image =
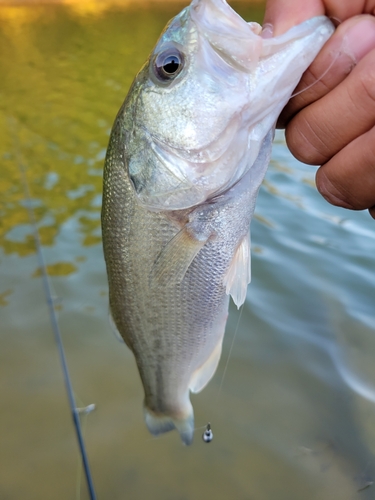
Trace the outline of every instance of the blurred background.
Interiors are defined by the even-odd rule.
[[[197,428],[211,422],[215,438],[209,446],[201,441],[202,428],[197,430],[194,445],[183,448],[176,432],[154,440],[145,429],[142,413],[142,389],[131,352],[113,335],[108,322],[108,294],[100,231],[102,169],[111,125],[133,79],[166,24],[185,4],[176,2],[85,1],[60,3],[0,2],[0,401],[0,500],[88,499],[51,324],[36,254],[21,172],[24,168],[55,299],[55,305],[78,406],[94,403],[97,409],[81,419],[98,499],[124,499],[197,500],[205,498],[248,500],[332,500],[373,499],[375,470],[375,320],[375,223],[366,212],[356,213],[329,206],[317,193],[314,182],[315,169],[298,163],[287,151],[282,131],[277,133],[270,167],[260,193],[252,226],[252,282],[241,314],[231,305],[222,359],[217,373],[203,393],[193,396]],[[264,3],[243,1],[232,5],[247,20],[262,22]],[[227,370],[220,389],[226,362]]]

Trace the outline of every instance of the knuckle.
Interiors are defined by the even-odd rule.
[[[375,78],[375,66],[371,65],[372,66],[366,66],[365,70],[361,72],[360,77],[360,87],[361,85],[360,91],[364,92],[365,96],[367,97],[366,101],[370,101],[370,104],[374,109],[375,105],[375,84],[374,86]]]
[[[326,162],[331,156],[328,152],[324,139],[320,138],[325,136],[317,122],[308,115],[303,110],[290,122],[286,128],[286,141],[289,148],[293,155],[299,160],[305,163],[313,165],[319,165]]]

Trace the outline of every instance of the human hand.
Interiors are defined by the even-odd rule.
[[[356,210],[369,209],[371,216],[375,218],[375,15],[375,0],[366,1],[340,0],[268,0],[266,10],[265,22],[273,25],[273,35],[280,34],[291,27],[313,16],[325,14],[337,20],[343,21],[303,76],[295,92],[302,92],[291,99],[281,114],[278,123],[279,128],[286,128],[286,140],[291,152],[300,160],[311,165],[323,165],[317,170],[316,183],[319,191],[331,204]]]

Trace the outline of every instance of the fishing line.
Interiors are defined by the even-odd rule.
[[[220,397],[224,381],[228,367],[230,359],[234,345],[236,337],[238,332],[241,319],[243,310],[243,305],[241,305],[234,335],[233,335],[231,344],[226,361],[226,362],[223,373],[221,378],[221,382],[219,388],[216,401],[216,406],[218,406],[219,401],[219,397]]]
[[[240,310],[234,335],[233,336],[231,344],[225,365],[214,407],[218,408],[219,400],[221,394],[224,381],[227,371],[231,355],[233,350],[236,337],[238,332],[243,310],[243,304],[240,308]],[[317,80],[303,89],[291,95],[290,99],[306,91],[312,87],[320,81],[331,69],[343,52],[340,50],[335,56],[325,71],[321,75]],[[205,426],[195,427],[194,429],[194,433],[202,428],[206,429],[202,436],[203,440],[206,442],[210,442],[212,439],[212,434],[211,425],[209,421]]]
[[[55,310],[55,300],[52,295],[52,290],[43,253],[35,215],[32,204],[30,191],[26,173],[26,168],[22,162],[19,151],[17,134],[14,129],[15,125],[14,120],[7,119],[11,129],[13,129],[13,137],[15,148],[15,156],[18,166],[20,174],[21,182],[23,186],[26,204],[30,222],[32,227],[38,262],[41,272],[43,285],[46,301],[48,306],[50,319],[57,346],[63,373],[64,380],[75,429],[88,489],[90,500],[96,500],[96,495],[86,452],[79,415],[80,411],[76,406],[74,395],[68,369],[61,335]]]
[[[345,40],[345,36],[344,36],[341,43],[341,48],[327,68],[319,78],[314,82],[303,89],[291,95],[290,99],[308,90],[309,89],[324,78],[324,76],[328,73],[335,63],[337,61],[338,57],[342,55],[342,48]],[[334,23],[336,27],[342,23],[342,20],[331,15],[329,19],[333,22],[335,21],[335,23]]]
[[[310,89],[311,88],[324,78],[326,75],[331,69],[336,62],[338,58],[342,55],[342,51],[340,50],[333,59],[326,70],[322,73],[320,77],[312,83],[299,91],[291,95],[290,99],[291,99]]]
[[[220,384],[219,389],[216,400],[216,408],[219,403],[219,399],[221,394],[224,381],[227,371],[231,355],[233,350],[241,319],[243,310],[243,306],[242,304],[240,311],[237,322],[236,328],[234,333],[229,351],[225,365]],[[317,80],[303,89],[291,95],[290,99],[306,91],[321,80],[331,69],[341,55],[343,50],[340,50],[333,59],[327,68]],[[207,437],[209,432],[211,432],[211,426],[209,422],[206,427],[206,430],[202,437],[205,441],[205,436]],[[208,442],[213,438],[211,438]]]
[[[219,399],[221,394],[224,381],[227,371],[229,363],[234,346],[236,338],[239,328],[243,310],[243,304],[239,309],[239,315],[237,321],[235,330],[225,364],[224,370],[222,375],[218,392],[216,397],[216,401],[214,406],[216,410],[219,404]],[[209,422],[204,425],[198,427],[194,427],[194,433],[200,430],[205,429],[201,439],[208,443],[212,441],[213,435],[211,427],[211,422]],[[147,440],[148,441],[165,438],[167,437],[165,434],[160,436],[156,436]]]
[[[224,368],[220,383],[219,388],[214,406],[217,410],[219,403],[219,398],[220,398],[224,381],[227,371],[229,363],[234,346],[236,338],[239,328],[243,310],[243,306],[242,304],[239,310],[239,313],[236,326],[227,357]],[[203,441],[207,443],[211,442],[213,438],[213,434],[210,421],[204,427],[205,430],[202,436]],[[203,428],[201,427],[198,427],[194,429],[194,432]]]

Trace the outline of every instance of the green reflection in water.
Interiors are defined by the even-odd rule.
[[[7,298],[11,295],[13,291],[11,289],[7,289],[2,293],[0,293],[0,306],[4,306],[8,305],[8,302]]]
[[[2,103],[0,109],[0,155],[1,165],[0,194],[1,204],[0,242],[6,254],[15,252],[22,256],[34,252],[34,243],[25,204],[18,165],[20,161],[26,166],[35,215],[38,222],[42,245],[53,245],[62,224],[78,213],[83,246],[100,243],[100,223],[99,216],[101,201],[102,169],[110,128],[134,76],[150,52],[167,20],[180,11],[183,4],[178,4],[121,8],[105,4],[85,7],[48,5],[24,7],[0,7],[0,95]],[[253,7],[242,4],[233,6],[248,19],[261,21],[263,8],[260,4]]]
[[[77,270],[76,266],[68,262],[58,262],[58,263],[47,265],[46,268],[47,273],[51,276],[65,276],[69,275],[73,273]],[[43,271],[40,267],[33,273],[32,277],[38,277],[42,276]]]

